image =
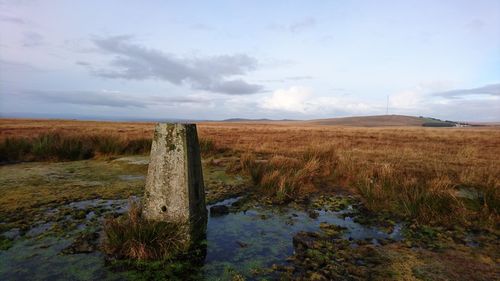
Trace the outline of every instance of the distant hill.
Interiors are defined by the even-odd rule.
[[[277,120],[264,118],[262,119],[255,119],[237,118],[229,118],[231,119],[226,119],[219,122],[277,122],[296,121],[294,120],[289,119],[285,119]]]
[[[284,119],[280,120],[264,119],[256,119],[234,118],[218,121],[221,122],[248,123],[269,123],[278,124],[317,125],[345,126],[358,127],[374,127],[397,126],[408,127],[406,126],[421,127],[452,127],[466,125],[466,124],[456,122],[447,120],[442,120],[435,118],[419,116],[421,117],[399,115],[380,115],[376,116],[364,116],[348,117],[323,119],[307,120],[294,120]]]
[[[255,119],[237,118],[232,118],[228,119],[225,119],[221,121],[224,122],[263,122],[272,121],[274,120],[268,119]]]
[[[445,121],[434,118],[420,117],[400,115],[380,115],[378,116],[367,116],[351,117],[337,118],[321,119],[306,121],[303,123],[318,125],[350,126],[365,127],[397,126],[415,126],[438,127],[455,127],[458,123],[451,121]]]

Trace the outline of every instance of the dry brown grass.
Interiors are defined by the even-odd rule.
[[[199,134],[209,147],[228,148],[241,157],[241,168],[250,173],[259,189],[281,202],[299,195],[316,191],[327,192],[340,186],[357,193],[371,210],[388,212],[413,219],[423,223],[479,223],[491,228],[497,227],[500,209],[500,131],[498,127],[464,128],[429,128],[413,127],[363,128],[311,125],[289,122],[275,123],[203,123],[198,125]],[[74,121],[20,120],[2,119],[0,123],[0,140],[10,136],[32,136],[55,129],[77,135],[109,133],[131,139],[152,136],[153,123],[80,122]],[[475,199],[468,200],[457,197],[460,188],[467,188],[477,192]]]

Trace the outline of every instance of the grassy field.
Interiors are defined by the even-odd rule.
[[[432,128],[410,127],[360,128],[302,124],[292,122],[248,123],[201,123],[198,127],[203,152],[207,155],[211,153],[224,153],[235,156],[228,168],[232,172],[250,175],[258,193],[270,198],[275,203],[285,203],[294,199],[306,198],[310,193],[343,191],[358,194],[369,210],[389,213],[394,216],[411,219],[424,224],[462,225],[493,229],[499,223],[500,201],[500,129],[493,127],[471,128]],[[2,119],[0,123],[0,151],[4,161],[57,160],[70,160],[105,157],[114,155],[147,153],[153,129],[153,123],[88,122],[49,120],[14,120]]]

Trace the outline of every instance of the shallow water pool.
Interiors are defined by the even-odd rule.
[[[204,264],[199,269],[206,280],[221,280],[224,276],[229,277],[231,272],[237,272],[250,280],[256,278],[254,273],[275,264],[285,264],[287,257],[293,254],[292,238],[298,231],[318,231],[322,222],[338,225],[347,228],[343,233],[343,238],[351,240],[354,246],[356,240],[372,239],[375,244],[378,239],[400,239],[400,227],[396,226],[393,232],[388,234],[376,228],[363,226],[355,222],[348,216],[344,218],[341,212],[319,211],[319,216],[313,219],[303,210],[286,207],[279,208],[259,205],[254,205],[243,211],[232,212],[226,215],[214,217],[209,216],[207,228],[207,251]],[[30,233],[35,235],[25,235],[16,239],[13,246],[5,251],[0,251],[0,280],[7,280],[122,280],[127,278],[124,273],[114,272],[105,266],[104,257],[99,251],[77,254],[61,254],[62,250],[69,246],[78,233],[102,223],[102,216],[108,212],[123,213],[127,208],[127,200],[101,200],[97,199],[70,203],[66,207],[81,210],[89,209],[86,219],[76,230],[62,235],[53,233],[48,229],[35,226]],[[230,205],[240,198],[234,198],[217,203]],[[102,208],[98,219],[90,208]],[[71,217],[65,221],[56,223],[71,223]],[[57,213],[56,209],[47,211],[52,214]],[[53,222],[42,222],[44,226]]]

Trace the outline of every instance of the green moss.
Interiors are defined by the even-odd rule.
[[[130,165],[123,161],[84,160],[72,162],[50,163],[29,163],[1,166],[0,171],[0,211],[0,218],[5,222],[14,222],[18,225],[29,224],[43,214],[44,209],[59,206],[70,202],[97,198],[110,199],[124,199],[134,195],[142,195],[144,180],[129,181],[121,180],[119,176],[125,174],[146,175],[147,165]],[[78,218],[83,218],[85,214],[66,213],[65,215],[74,215]]]
[[[353,198],[345,196],[329,196],[323,195],[318,197],[313,200],[312,207],[318,209],[322,209],[330,211],[340,211],[346,209],[348,206],[353,204],[354,202]]]
[[[13,242],[12,240],[0,235],[0,251],[8,250],[13,244]]]
[[[144,280],[199,280],[203,279],[198,267],[199,266],[193,264],[186,260],[168,261],[147,261],[125,260],[113,260],[110,266],[116,270],[126,270],[123,273],[127,280],[135,281]]]
[[[328,236],[331,237],[339,237],[346,228],[344,227],[332,224],[330,224],[322,222],[320,225],[321,230]]]

